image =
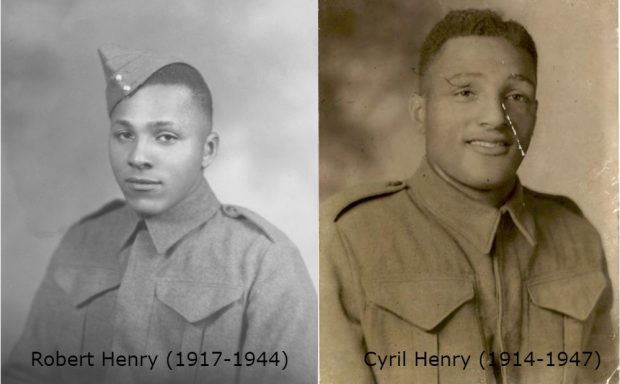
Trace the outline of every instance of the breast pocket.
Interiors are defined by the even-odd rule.
[[[217,317],[241,298],[242,288],[230,285],[214,284],[210,283],[192,282],[162,281],[157,283],[156,290],[156,295],[157,299],[175,311],[189,323],[196,323],[211,317]]]
[[[382,369],[379,364],[371,366],[379,382],[398,382],[427,383],[450,382],[452,377],[459,382],[478,382],[482,374],[476,368],[472,369],[471,359],[467,370],[463,370],[462,359],[449,360],[457,366],[441,367],[431,365],[431,356],[450,356],[459,355],[468,356],[481,349],[482,341],[473,301],[474,297],[473,282],[468,278],[425,277],[421,278],[376,280],[367,285],[367,293],[368,301],[364,315],[363,325],[368,351],[384,356],[401,354],[400,366],[389,366],[389,358]],[[392,363],[398,363],[398,359],[392,359]]]
[[[582,351],[588,341],[592,326],[592,314],[607,284],[604,274],[600,271],[590,271],[576,274],[546,276],[539,277],[526,282],[530,300],[528,334],[529,346],[531,350],[544,359],[549,352],[554,357],[557,364],[557,353],[564,352],[571,354]],[[535,382],[557,382],[572,383],[576,370],[573,365],[568,364],[563,367],[557,365],[553,367],[546,367],[537,370]]]
[[[156,319],[160,333],[169,335],[173,340],[169,340],[169,345],[178,345],[181,349],[197,351],[206,348],[200,341],[204,338],[213,347],[222,347],[238,337],[241,327],[242,307],[241,303],[243,291],[241,287],[230,285],[217,284],[205,282],[163,281],[157,283],[155,292],[157,311]]]
[[[148,352],[162,357],[161,371],[152,371],[153,381],[194,383],[201,372],[207,372],[218,382],[234,381],[235,373],[232,364],[221,363],[217,366],[213,365],[219,354],[221,359],[237,351],[243,328],[243,288],[238,286],[206,282],[168,281],[160,281],[156,283],[155,293],[154,312],[149,324]],[[169,354],[173,371],[167,369],[165,360]]]

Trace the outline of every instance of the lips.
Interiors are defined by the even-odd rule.
[[[132,177],[125,179],[125,181],[131,189],[138,191],[149,191],[155,189],[161,185],[161,181],[155,179],[140,177]]]
[[[508,153],[509,149],[513,142],[502,137],[486,137],[484,138],[475,138],[470,140],[466,140],[467,146],[476,152],[485,155],[495,156],[502,155]]]

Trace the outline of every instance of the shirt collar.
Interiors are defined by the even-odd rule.
[[[168,210],[158,215],[145,218],[146,227],[159,254],[163,254],[173,245],[189,232],[212,217],[220,207],[220,203],[208,184],[205,179],[202,179],[198,187],[188,196],[183,200]]]
[[[536,242],[535,223],[529,206],[525,202],[522,185],[518,179],[512,194],[508,200],[499,208],[492,207],[472,199],[452,186],[438,175],[431,167],[425,157],[418,170],[408,182],[410,192],[415,200],[420,202],[444,225],[450,230],[463,236],[482,252],[486,254],[490,254],[501,217],[504,212],[508,212],[515,225],[533,247]]]
[[[119,235],[118,237],[110,236],[111,239],[117,239],[116,241],[115,248],[120,252],[125,247],[136,230],[136,228],[142,218],[126,203],[123,207],[117,211],[113,213],[112,219],[113,221],[110,225],[110,227],[115,229]]]

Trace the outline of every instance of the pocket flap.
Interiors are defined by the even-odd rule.
[[[244,290],[240,287],[221,284],[202,282],[188,282],[164,281],[157,283],[156,290],[156,297],[161,301],[184,317],[188,322],[193,323],[201,320],[215,313],[240,299]]]
[[[119,287],[121,278],[120,273],[117,269],[111,269],[93,266],[62,264],[56,268],[53,274],[55,280],[64,291],[70,296],[71,300],[75,306],[79,306],[94,297],[107,291]]]
[[[474,298],[473,283],[467,278],[438,278],[436,279],[419,279],[403,281],[376,281],[370,284],[368,295],[369,299],[376,305],[395,314],[407,321],[427,331],[432,330],[463,304]]]
[[[607,284],[604,274],[600,271],[593,271],[585,273],[555,278],[542,278],[533,280],[528,283],[528,289],[529,295],[533,303],[540,307],[561,313],[581,321],[586,320],[594,308]]]

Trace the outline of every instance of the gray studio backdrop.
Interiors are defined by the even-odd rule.
[[[491,8],[525,25],[534,37],[539,51],[538,82],[538,119],[532,145],[520,171],[523,184],[540,191],[566,195],[576,201],[601,234],[609,264],[617,301],[618,283],[618,136],[617,2],[613,0],[512,0],[508,1],[474,0],[319,0],[320,16],[319,48],[320,52],[320,192],[322,200],[349,186],[372,180],[401,179],[410,176],[417,167],[424,149],[424,137],[410,120],[407,109],[407,100],[415,84],[415,72],[421,43],[426,33],[448,10],[456,8]]]
[[[54,1],[38,0],[2,0],[2,361],[22,329],[30,303],[52,253],[64,231],[79,218],[110,200],[121,196],[108,165],[107,152],[108,123],[104,95],[105,84],[96,48],[106,42],[167,52],[187,60],[201,70],[214,95],[214,124],[221,137],[220,152],[214,164],[206,170],[206,176],[222,202],[244,205],[258,212],[282,229],[298,246],[316,286],[317,277],[318,221],[317,6],[315,2],[302,0],[221,1],[107,0]]]

